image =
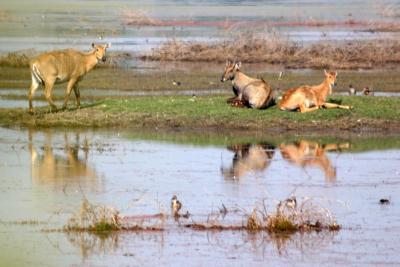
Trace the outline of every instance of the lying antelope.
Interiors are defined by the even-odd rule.
[[[289,89],[282,97],[282,99],[279,104],[279,108],[282,110],[297,110],[299,109],[301,113],[313,111],[322,108],[332,108],[351,109],[351,106],[340,105],[332,103],[325,102],[328,95],[332,93],[332,87],[336,84],[337,72],[328,72],[324,70],[325,75],[325,79],[320,85],[312,86],[305,85],[295,88]]]
[[[221,82],[226,82],[224,81],[230,80],[233,86],[233,90],[235,97],[228,99],[228,103],[239,106],[245,106],[260,109],[267,108],[275,103],[274,95],[269,84],[268,84],[262,79],[257,79],[249,77],[240,71],[241,62],[235,62],[227,61],[224,72],[221,78]]]
[[[100,45],[92,44],[92,50],[86,53],[70,49],[49,52],[41,54],[30,63],[30,67],[32,79],[32,83],[29,92],[29,112],[33,113],[32,99],[35,92],[39,85],[44,85],[44,94],[52,109],[57,109],[55,104],[52,99],[52,92],[54,84],[68,82],[65,95],[63,109],[65,109],[72,89],[73,89],[76,97],[77,108],[80,108],[80,92],[78,86],[79,81],[83,78],[85,74],[95,67],[99,60],[106,61],[105,53],[110,44]]]

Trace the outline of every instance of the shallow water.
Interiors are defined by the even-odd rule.
[[[6,266],[68,266],[72,265],[119,266],[189,265],[193,266],[214,265],[265,265],[266,261],[274,266],[303,265],[390,266],[400,264],[400,257],[397,252],[400,229],[400,213],[398,192],[400,183],[400,151],[399,136],[385,137],[274,137],[266,135],[236,136],[205,132],[182,133],[142,132],[48,130],[44,131],[15,130],[0,128],[1,185],[0,206],[0,260]],[[42,232],[43,229],[61,229],[73,212],[78,211],[84,197],[92,203],[114,206],[127,216],[155,214],[161,212],[169,213],[170,198],[175,193],[183,204],[183,210],[189,210],[195,221],[204,220],[206,214],[218,210],[222,203],[229,208],[239,207],[250,212],[256,203],[264,199],[269,207],[274,207],[278,201],[294,194],[300,199],[309,197],[331,211],[343,228],[338,232],[296,234],[287,239],[274,238],[266,234],[252,234],[244,232],[199,232],[176,227],[177,223],[172,221],[167,231],[162,232],[124,233],[101,236],[79,233]],[[391,203],[383,206],[378,203],[380,198],[389,198]],[[238,224],[242,223],[243,216],[237,216]]]
[[[318,28],[312,27],[303,27],[279,26],[279,23],[290,23],[320,21],[337,21],[342,22],[348,20],[360,21],[395,22],[396,18],[382,16],[382,11],[388,6],[398,11],[399,5],[397,0],[387,0],[379,3],[373,0],[363,1],[310,1],[306,0],[294,1],[180,1],[173,0],[137,1],[104,1],[100,0],[88,1],[76,0],[70,1],[28,0],[22,5],[17,1],[1,1],[0,6],[0,29],[0,52],[6,52],[34,48],[39,51],[72,47],[85,50],[89,48],[89,44],[100,39],[113,43],[113,50],[120,50],[133,52],[146,51],[171,38],[179,38],[189,41],[197,40],[204,41],[211,41],[224,38],[229,31],[246,28],[268,28],[263,23],[275,23],[278,30],[285,36],[297,41],[342,40],[353,39],[386,38],[397,38],[400,33],[378,33],[361,31],[369,28],[354,25],[330,26]],[[166,26],[135,26],[128,23],[136,18],[141,18],[167,22]],[[188,26],[192,21],[198,24]],[[176,23],[183,20],[183,25]]]

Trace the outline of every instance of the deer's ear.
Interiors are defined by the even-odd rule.
[[[326,76],[330,74],[325,70],[327,69],[324,69],[324,73]]]
[[[93,49],[95,46],[95,44],[93,43],[91,45]]]
[[[334,73],[336,78],[338,74],[336,70]]]
[[[106,44],[105,47],[106,48],[111,48],[111,42],[110,42]]]
[[[237,70],[239,70],[241,66],[241,62],[240,61],[236,63],[235,66]]]

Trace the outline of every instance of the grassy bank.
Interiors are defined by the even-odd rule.
[[[354,110],[320,110],[306,114],[280,111],[276,106],[266,110],[259,110],[235,108],[226,104],[226,96],[206,96],[200,97],[178,96],[159,96],[157,97],[136,97],[124,99],[109,99],[90,105],[83,106],[81,110],[70,109],[62,112],[50,113],[48,107],[38,108],[35,115],[28,114],[26,109],[0,109],[0,124],[4,126],[70,127],[139,127],[180,128],[204,128],[248,130],[260,130],[268,132],[292,131],[309,132],[319,131],[324,132],[334,132],[360,130],[369,131],[400,131],[400,99],[383,97],[335,97],[334,101],[354,106]]]

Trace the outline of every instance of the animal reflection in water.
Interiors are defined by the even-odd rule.
[[[229,150],[235,153],[232,162],[232,166],[226,169],[222,167],[221,170],[223,174],[226,179],[236,179],[241,177],[249,173],[256,172],[260,172],[264,170],[269,166],[274,154],[275,150],[275,146],[265,143],[260,144],[249,144],[233,145],[228,147],[228,151]]]
[[[79,132],[75,134],[74,142],[70,143],[67,133],[64,133],[62,145],[58,146],[60,143],[59,137],[53,144],[53,135],[51,131],[43,132],[44,138],[43,145],[39,149],[33,145],[34,132],[30,131],[29,134],[29,148],[31,159],[31,172],[32,180],[36,183],[43,184],[47,183],[63,187],[68,184],[81,183],[88,183],[92,185],[96,182],[96,172],[91,168],[87,164],[89,148],[80,144],[80,137]],[[79,153],[80,149],[83,153]],[[79,154],[83,154],[80,158]],[[38,141],[35,142],[37,145]]]
[[[314,142],[304,140],[300,140],[302,141],[287,144],[283,143],[280,146],[280,150],[283,158],[292,163],[299,166],[303,167],[316,167],[322,169],[327,180],[332,182],[336,180],[336,168],[332,165],[331,161],[326,154],[327,151],[339,151],[343,149],[347,149],[350,147],[350,143],[330,144],[321,144]]]

